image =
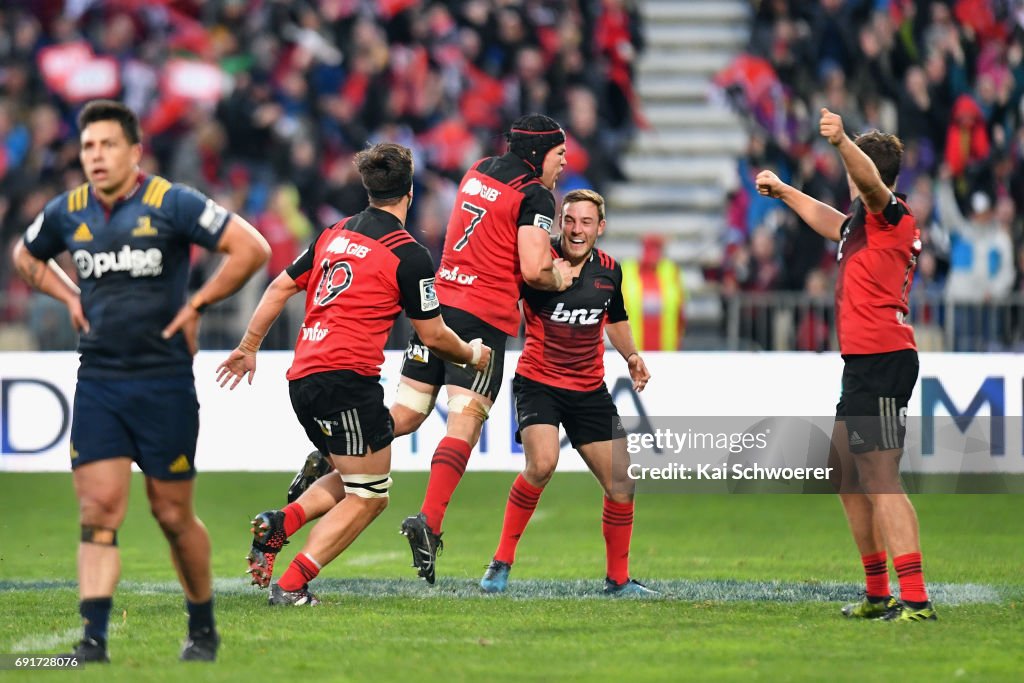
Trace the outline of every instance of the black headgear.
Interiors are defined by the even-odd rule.
[[[519,118],[512,125],[506,136],[509,146],[509,151],[517,155],[534,170],[535,174],[539,176],[542,171],[543,162],[546,155],[551,149],[565,143],[566,137],[565,133],[558,123],[549,117],[538,114],[531,114]]]
[[[404,179],[396,186],[374,190],[368,187],[364,183],[364,187],[367,191],[369,196],[373,199],[378,200],[385,200],[403,196],[409,193],[412,188],[412,176],[411,173],[408,179]]]

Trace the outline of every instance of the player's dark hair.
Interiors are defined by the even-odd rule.
[[[565,132],[555,120],[542,114],[529,114],[520,117],[513,122],[506,136],[509,146],[509,151],[521,158],[532,168],[537,176],[541,175],[544,158],[551,149],[564,143],[566,139]]]
[[[567,193],[563,199],[563,208],[569,204],[584,201],[592,203],[597,209],[599,222],[605,220],[605,200],[600,194],[592,190],[586,189],[576,189]]]
[[[395,143],[380,143],[356,154],[353,162],[362,178],[362,182],[368,193],[370,205],[378,207],[395,205],[411,191],[414,169],[411,149]]]
[[[119,123],[129,143],[133,145],[141,143],[142,137],[141,127],[137,116],[131,109],[122,103],[111,100],[95,100],[88,103],[78,114],[77,121],[79,132],[84,131],[87,126],[93,123],[101,121],[115,121]]]
[[[892,134],[881,133],[877,129],[857,136],[854,142],[872,161],[875,165],[884,184],[888,187],[893,186],[900,171],[901,161],[904,147],[899,138]]]

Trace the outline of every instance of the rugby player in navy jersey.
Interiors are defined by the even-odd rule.
[[[29,285],[65,303],[80,337],[81,362],[74,401],[70,454],[81,527],[78,563],[80,609],[85,631],[74,653],[82,662],[108,661],[107,626],[121,567],[116,536],[126,514],[133,461],[143,470],[151,510],[169,542],[172,559],[184,590],[188,613],[188,635],[180,659],[213,661],[219,642],[214,620],[209,536],[192,509],[199,410],[192,371],[200,316],[204,308],[232,294],[269,259],[269,244],[246,222],[195,190],[140,171],[141,131],[136,115],[121,103],[100,99],[87,104],[79,114],[80,158],[88,182],[51,200],[14,249],[14,264]],[[227,255],[218,271],[187,301],[189,256],[192,243]],[[77,267],[78,287],[47,261],[67,249]]]
[[[311,442],[325,457],[330,457],[337,473],[323,477],[303,495],[317,508],[318,523],[313,527],[303,548],[271,590],[270,605],[317,605],[318,600],[307,587],[322,567],[341,554],[387,506],[391,484],[391,447],[395,424],[385,404],[380,377],[386,340],[399,313],[404,311],[428,352],[477,372],[491,364],[491,350],[478,339],[465,343],[444,323],[434,286],[435,274],[429,252],[406,231],[405,223],[412,200],[413,163],[411,150],[395,143],[382,143],[356,154],[355,163],[369,196],[369,208],[327,229],[268,287],[250,321],[242,342],[219,367],[219,380],[233,389],[247,375],[252,382],[259,345],[289,299],[304,292],[307,312],[296,342],[294,361],[287,374],[293,410]],[[269,583],[275,558],[286,538],[308,520],[301,499],[282,509],[260,513],[253,522],[254,539],[249,568],[259,586]]]
[[[918,376],[919,363],[913,328],[905,321],[909,313],[908,298],[921,245],[918,225],[903,197],[894,191],[904,148],[898,137],[875,130],[849,139],[840,116],[822,108],[818,131],[839,151],[847,172],[852,201],[848,216],[782,182],[772,171],[763,171],[755,178],[760,194],[780,199],[820,235],[839,243],[837,257],[839,268],[835,296],[837,334],[844,363],[841,392],[832,435],[832,454],[843,474],[838,491],[865,571],[866,588],[863,600],[842,607],[843,616],[902,622],[930,621],[938,618],[925,588],[917,515],[901,484],[899,466],[905,439],[907,406]],[[891,596],[887,564],[889,555],[899,579],[900,600]]]
[[[563,425],[569,438],[604,490],[602,525],[606,546],[606,595],[648,597],[657,594],[629,577],[628,561],[634,509],[633,488],[626,472],[625,435],[614,403],[604,381],[604,333],[626,361],[635,391],[643,391],[651,376],[635,345],[623,303],[621,266],[594,244],[606,227],[604,198],[592,190],[573,190],[563,200],[560,237],[553,241],[553,257],[565,259],[571,267],[572,285],[560,293],[523,288],[526,341],[512,385],[519,429],[516,436],[524,446],[526,467],[513,483],[508,499],[498,549],[480,584],[485,592],[504,592],[518,543],[557,464],[560,450],[559,425]]]

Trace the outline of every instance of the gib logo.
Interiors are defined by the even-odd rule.
[[[937,377],[922,377],[921,382],[922,410],[922,455],[935,455],[935,415],[937,407],[942,406],[949,415],[961,433],[965,433],[982,408],[987,406],[990,419],[990,452],[992,456],[1005,456],[1005,383],[1003,377],[986,377],[970,401],[962,408],[954,403]]]
[[[33,378],[2,378],[0,382],[0,455],[29,455],[43,452],[52,448],[64,438],[69,426],[70,409],[68,401],[61,389],[50,382]]]

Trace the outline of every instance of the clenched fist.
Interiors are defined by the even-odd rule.
[[[780,180],[776,174],[769,170],[762,170],[757,176],[755,180],[757,189],[760,195],[779,199],[786,185],[786,184]]]

